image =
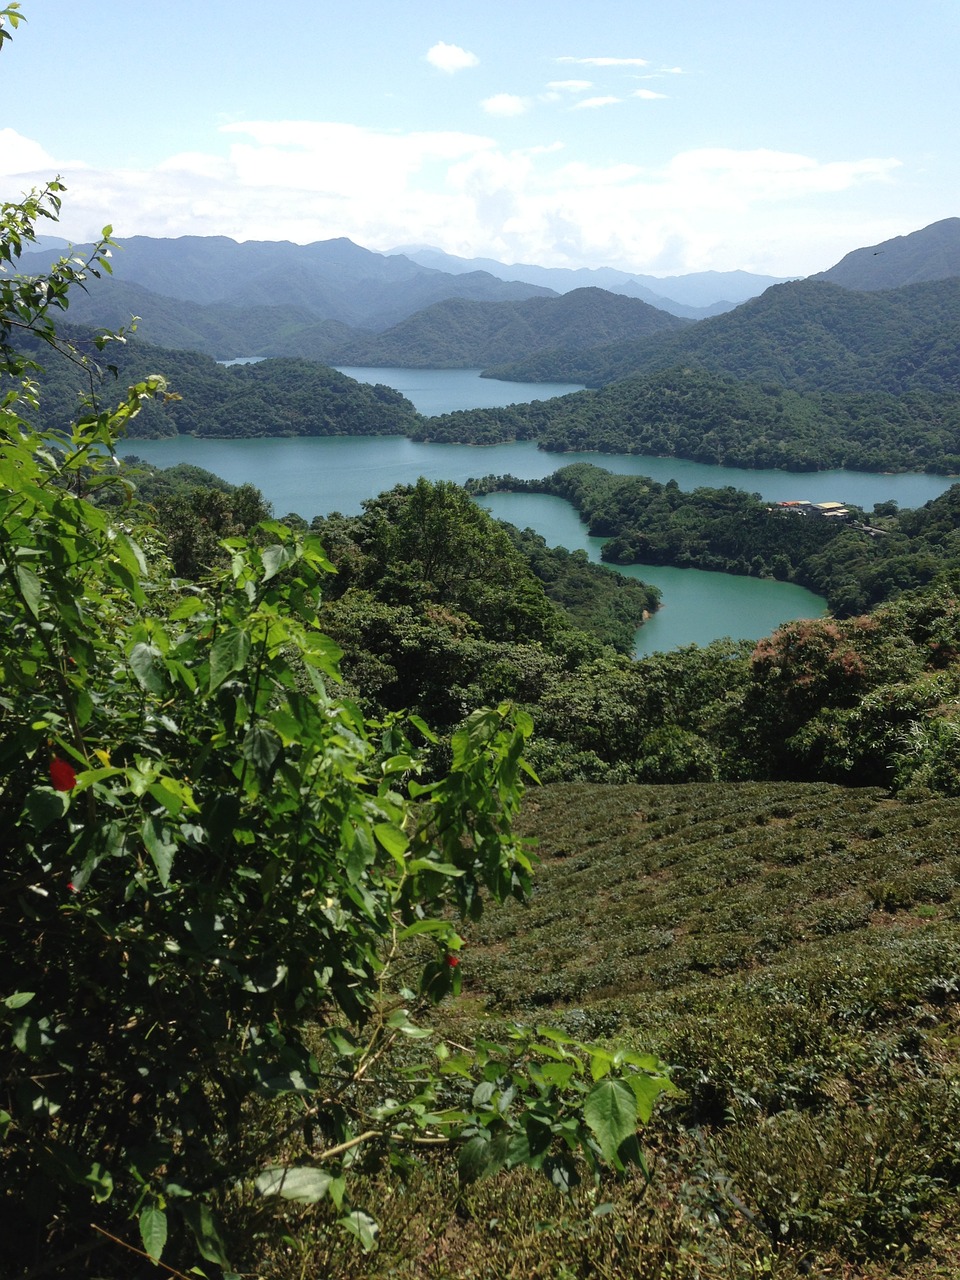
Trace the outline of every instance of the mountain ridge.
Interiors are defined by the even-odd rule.
[[[685,322],[638,299],[624,297],[596,287],[586,287],[552,298],[534,298],[519,302],[468,302],[451,298],[416,313],[388,331],[372,337],[353,339],[336,363],[354,365],[421,367],[480,367],[509,358],[554,348],[577,351],[589,346],[599,333],[607,334],[610,340],[623,340],[681,328]]]
[[[960,216],[938,221],[907,235],[895,237],[881,243],[851,251],[832,267],[808,278],[838,284],[846,288],[869,292],[960,276]]]
[[[698,319],[730,309],[774,284],[781,283],[790,278],[759,275],[739,270],[727,272],[709,271],[662,277],[627,272],[614,268],[548,268],[533,264],[507,264],[485,257],[469,259],[456,256],[429,246],[407,246],[392,250],[426,266],[457,273],[474,269],[484,270],[501,278],[543,285],[563,294],[577,288],[594,286],[638,298],[659,309],[684,318]]]

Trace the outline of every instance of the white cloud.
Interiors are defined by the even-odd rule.
[[[618,96],[598,96],[580,100],[573,105],[572,110],[589,109],[594,109],[616,104],[622,101]]]
[[[503,117],[512,117],[524,114],[528,108],[528,101],[516,95],[505,93],[500,93],[483,100],[480,105],[485,112],[491,115]]]
[[[425,56],[427,61],[437,69],[449,74],[478,65],[479,61],[475,54],[466,50],[459,46],[450,44],[440,41],[431,47]]]
[[[2,128],[0,132],[0,173],[7,175],[27,174],[39,171],[46,171],[49,177],[53,177],[56,171],[54,160],[39,143],[27,138],[10,128]]]
[[[870,158],[854,161],[821,162],[800,154],[761,149],[742,151],[720,148],[693,150],[677,155],[668,167],[669,180],[675,191],[709,193],[709,199],[720,201],[727,207],[745,208],[757,200],[779,202],[844,191],[867,182],[889,181],[901,162],[891,158]]]
[[[578,93],[583,92],[592,87],[592,82],[588,80],[563,80],[559,81],[551,81],[546,86],[548,90],[560,93],[568,92],[571,93]]]
[[[665,99],[667,95],[647,89],[639,89],[632,92],[630,96],[646,100]]]
[[[601,57],[582,57],[562,56],[555,60],[559,62],[602,67],[617,67],[624,66],[645,67],[650,65],[649,60],[641,58]]]
[[[109,221],[119,236],[227,235],[239,239],[288,239],[302,243],[344,236],[375,251],[410,242],[434,244],[453,253],[564,266],[603,265],[656,273],[741,268],[785,276],[823,269],[855,245],[874,243],[916,227],[891,224],[891,203],[885,199],[882,222],[861,193],[894,180],[899,161],[892,158],[855,158],[822,162],[813,157],[780,151],[703,148],[680,153],[656,167],[637,162],[594,164],[558,142],[512,151],[485,135],[446,131],[403,133],[318,121],[246,121],[221,126],[224,153],[181,152],[148,169],[113,169],[65,163],[28,138],[0,133],[1,196],[9,199],[60,171],[67,186],[60,233],[79,242],[92,238]]]

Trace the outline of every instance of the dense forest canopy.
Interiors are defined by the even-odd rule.
[[[161,374],[177,389],[173,398],[146,405],[129,426],[130,436],[147,438],[185,434],[221,438],[285,436],[385,435],[409,434],[420,421],[420,416],[406,398],[389,386],[363,384],[317,362],[289,358],[225,366],[208,356],[189,351],[171,351],[146,344],[135,338],[111,345],[108,375],[94,377],[94,393],[109,404],[118,387],[142,380],[148,373]],[[37,425],[50,429],[76,415],[81,395],[90,392],[90,375],[56,352],[44,353],[41,377],[44,397],[30,415]],[[90,331],[63,325],[61,331],[83,355],[90,356],[95,349]],[[24,349],[37,357],[37,344],[28,342]]]
[[[840,518],[828,518],[780,504],[772,504],[730,486],[682,491],[674,480],[663,484],[646,477],[615,475],[589,463],[575,463],[539,480],[489,476],[471,484],[474,492],[541,492],[569,500],[588,526],[591,535],[608,539],[601,553],[604,560],[619,564],[652,563],[750,575],[795,582],[825,597],[837,616],[857,614],[912,588],[949,578],[960,570],[960,484],[918,509],[899,511],[895,503],[878,503],[870,514],[850,506]]]
[[[953,728],[960,692],[956,664],[960,641],[956,547],[960,485],[916,512],[886,507],[850,523],[777,511],[757,497],[730,488],[682,493],[676,484],[612,475],[588,464],[575,464],[540,482],[489,477],[478,489],[504,484],[559,494],[575,504],[616,559],[644,558],[758,574],[803,577],[850,605],[849,616],[788,624],[759,644],[722,642],[631,660],[632,631],[659,601],[651,589],[494,520],[457,485],[421,481],[369,500],[361,516],[316,518],[312,524],[336,568],[320,617],[343,652],[342,667],[350,691],[372,715],[386,715],[404,706],[428,718],[442,735],[453,730],[469,705],[511,697],[538,726],[529,754],[543,780],[644,781],[803,779],[932,789],[960,795],[960,740]],[[161,527],[187,570],[198,563],[190,542],[217,554],[208,522],[262,515],[249,485],[225,494],[215,486],[206,518],[204,473],[175,468],[173,476],[147,468],[138,480],[155,503]],[[863,615],[857,601],[872,593],[873,612]]]
[[[531,380],[568,380],[598,386],[633,375],[681,365],[801,390],[862,393],[880,390],[899,395],[909,391],[955,392],[960,389],[960,375],[955,358],[960,332],[960,276],[873,293],[861,293],[816,279],[776,285],[730,312],[704,320],[677,333],[660,335],[637,342],[598,347],[582,356],[563,351],[487,371],[492,375]]]
[[[554,399],[499,408],[462,411],[421,420],[412,431],[414,439],[482,444],[529,439],[550,451],[593,451],[682,457],[712,465],[804,471],[839,468],[885,471],[928,470],[949,473],[960,471],[960,395],[913,392],[900,396],[879,391],[851,394],[792,391],[774,383],[751,382],[694,368],[677,366],[654,373],[624,378],[598,390],[578,392]]]

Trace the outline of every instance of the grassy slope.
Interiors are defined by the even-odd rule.
[[[899,803],[880,790],[793,784],[702,785],[671,787],[555,785],[529,793],[523,824],[540,842],[542,862],[529,906],[505,906],[469,928],[464,973],[471,1030],[502,1016],[562,1025],[575,1034],[612,1037],[655,1049],[673,1064],[686,1096],[654,1117],[645,1134],[654,1181],[604,1185],[598,1197],[613,1208],[591,1217],[592,1187],[574,1212],[530,1175],[514,1174],[456,1195],[455,1175],[443,1167],[416,1178],[405,1194],[388,1174],[372,1178],[367,1191],[384,1226],[380,1253],[364,1258],[329,1235],[312,1261],[338,1276],[451,1276],[761,1277],[929,1277],[959,1275],[956,1189],[960,1181],[960,801],[923,797]]]

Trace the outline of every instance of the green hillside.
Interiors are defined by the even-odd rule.
[[[802,390],[905,393],[911,391],[960,391],[960,370],[955,359],[960,336],[960,277],[874,293],[853,292],[823,281],[809,280],[778,285],[726,314],[705,320],[678,333],[635,342],[600,346],[579,356],[556,352],[486,370],[489,375],[530,380],[569,380],[595,387],[636,374],[682,365]]]
[[[540,860],[531,902],[490,911],[467,931],[464,970],[465,1009],[447,1014],[454,1038],[488,1034],[504,1016],[562,1026],[571,1036],[601,1035],[664,1055],[683,1091],[646,1131],[650,1174],[580,1189],[575,1209],[523,1173],[455,1193],[443,1161],[418,1175],[411,1198],[388,1169],[367,1175],[365,1193],[384,1208],[380,1251],[374,1260],[317,1233],[310,1259],[319,1272],[353,1280],[394,1276],[603,1276],[611,1280],[738,1280],[743,1277],[952,1277],[957,1275],[960,1089],[955,1050],[960,1027],[960,802],[929,798],[898,804],[883,791],[783,783],[668,787],[548,785],[527,796],[522,829],[538,841]],[[278,1256],[268,1276],[287,1275]]]
[[[851,506],[846,519],[811,518],[730,486],[681,491],[675,482],[660,483],[647,477],[615,475],[589,463],[575,463],[541,479],[527,481],[509,477],[486,477],[470,485],[475,492],[540,492],[563,498],[573,504],[593,536],[609,539],[602,550],[603,559],[616,564],[662,564],[794,581],[825,597],[838,618],[864,612],[909,590],[960,574],[960,485],[955,485],[917,510],[898,511],[895,504],[879,504],[871,515]]]
[[[950,473],[960,471],[960,395],[913,392],[901,396],[879,391],[855,393],[802,392],[786,389],[776,383],[748,381],[686,365],[622,379],[601,388],[529,404],[457,412],[421,420],[413,430],[414,439],[485,444],[518,439],[536,439],[543,449],[560,452],[589,450],[685,457],[700,462],[752,468],[781,468],[802,471],[836,468],[897,471],[926,469]]]
[[[909,284],[960,276],[960,218],[954,217],[941,220],[915,232],[884,241],[876,245],[853,250],[834,266],[811,278],[827,280],[848,289],[868,291],[897,288]]]
[[[158,348],[134,338],[123,344],[112,343],[100,362],[115,372],[92,381],[100,402],[111,403],[118,389],[156,373],[166,376],[174,397],[146,404],[129,429],[131,438],[192,434],[220,438],[272,436],[390,435],[409,434],[421,418],[410,402],[397,391],[382,384],[361,384],[315,361],[287,358],[226,367],[199,352]],[[76,417],[81,396],[91,390],[90,373],[50,351],[43,353],[42,400],[34,416],[39,425],[55,426]],[[85,355],[94,354],[91,331],[64,326],[63,331]]]
[[[508,360],[519,359],[544,350],[581,351],[601,343],[630,340],[681,329],[684,322],[641,301],[595,288],[580,288],[556,298],[539,298],[516,302],[480,302],[457,299],[438,303],[421,311],[382,334],[355,337],[341,349],[337,364],[416,367],[483,367]]]

